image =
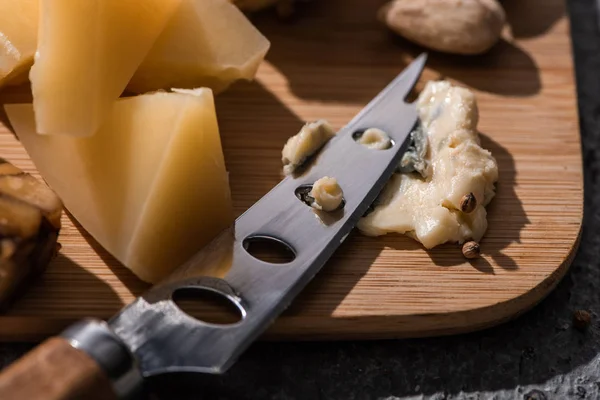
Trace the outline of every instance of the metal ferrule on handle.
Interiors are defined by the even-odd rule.
[[[110,328],[106,322],[95,319],[85,319],[72,325],[62,332],[60,336],[68,341],[73,347],[86,353],[100,366],[110,381],[114,392],[119,399],[130,400],[137,398],[141,395],[143,379],[134,356],[123,342]]]

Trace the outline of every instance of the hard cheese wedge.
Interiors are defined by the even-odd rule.
[[[252,25],[240,11],[227,0],[183,0],[182,4],[136,73],[128,86],[129,90],[139,93],[165,88],[178,87],[210,87],[216,92],[222,91],[236,80],[242,79],[251,80],[254,76],[270,45],[269,41]]]
[[[32,64],[37,45],[38,18],[39,0],[0,0],[0,87],[9,84],[14,84],[23,82],[27,80],[27,72]]]
[[[188,259],[233,221],[228,178],[224,162],[212,94],[208,88],[182,93],[155,93],[119,100],[101,129],[91,138],[40,135],[36,134],[33,107],[29,104],[6,105],[5,110],[16,133],[43,177],[62,199],[66,207],[88,232],[114,256],[143,280],[152,283],[159,281],[176,267]]]
[[[74,136],[90,136],[95,133],[109,113],[114,102],[121,94],[129,81],[180,4],[181,0],[87,0],[83,1],[63,0],[40,0],[40,13],[41,17],[36,58],[30,73],[38,132],[44,134],[62,134]]]

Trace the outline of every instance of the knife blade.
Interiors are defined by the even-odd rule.
[[[158,284],[123,309],[107,322],[92,319],[80,321],[65,330],[60,336],[74,348],[83,351],[95,361],[108,379],[117,398],[131,398],[139,392],[143,378],[169,372],[196,372],[216,374],[225,372],[254,340],[276,319],[323,266],[365,213],[396,169],[407,145],[407,139],[418,118],[416,105],[405,100],[421,75],[428,56],[421,54],[322,148],[313,163],[298,173],[287,177],[238,218],[231,227],[163,282]],[[208,292],[226,299],[240,311],[241,319],[233,324],[218,324],[201,321],[183,312],[172,299],[181,290]],[[330,213],[314,210],[298,198],[298,190],[308,187],[324,176],[335,177],[344,190],[344,208]],[[282,264],[276,264],[256,258],[248,251],[248,245],[255,239],[275,241],[293,252],[293,260]],[[373,150],[355,142],[356,134],[370,128],[379,128],[390,136],[393,146],[386,150]],[[17,390],[6,376],[15,377],[16,371],[10,368],[0,378],[0,399],[12,399]],[[27,398],[36,399],[30,392]],[[79,397],[55,397],[62,399]]]

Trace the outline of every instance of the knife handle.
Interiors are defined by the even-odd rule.
[[[134,357],[114,332],[102,321],[91,319],[81,321],[69,327],[59,336],[48,339],[0,373],[0,400],[112,400],[137,398],[142,392],[142,378]]]
[[[99,365],[88,355],[83,351],[75,348],[65,339],[58,337],[54,337],[47,340],[10,366],[0,375],[0,399],[5,400],[114,400],[118,399],[112,388],[111,382]]]

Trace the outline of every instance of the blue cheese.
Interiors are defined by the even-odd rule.
[[[445,81],[429,82],[417,101],[422,139],[412,157],[404,166],[415,165],[413,172],[395,174],[386,186],[370,214],[360,220],[358,227],[365,235],[376,236],[394,232],[408,235],[429,248],[448,242],[464,243],[469,240],[479,241],[487,229],[487,216],[485,208],[495,195],[495,183],[498,178],[498,165],[490,152],[482,148],[477,131],[478,111],[474,93],[464,88],[456,87]],[[461,200],[471,193],[475,196],[477,206],[470,213],[461,212]]]

